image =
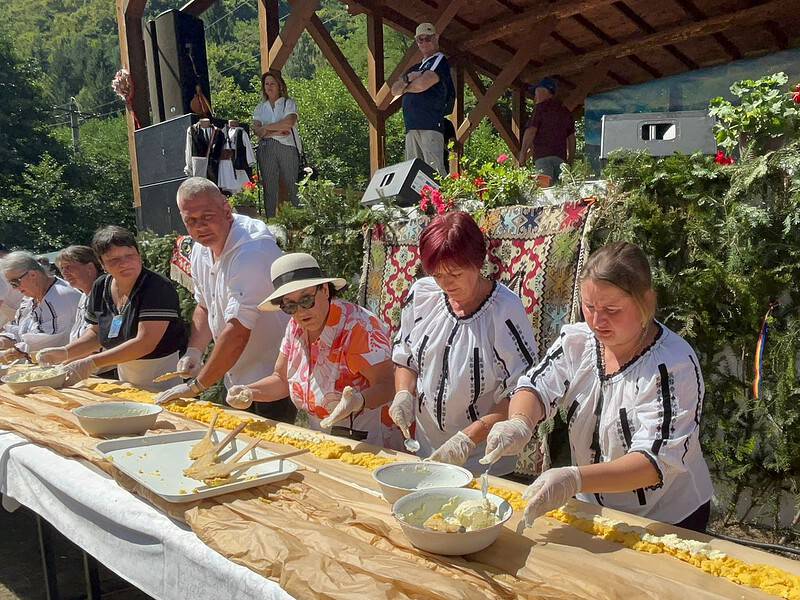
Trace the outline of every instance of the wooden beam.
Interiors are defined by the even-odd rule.
[[[775,40],[780,50],[787,50],[790,46],[790,42],[789,37],[778,22],[770,20],[764,23],[765,28]]]
[[[179,9],[180,11],[193,16],[198,17],[202,14],[219,0],[191,0]]]
[[[719,32],[712,35],[715,40],[732,59],[737,60],[742,58],[742,53],[728,37]],[[699,9],[693,0],[674,0],[683,11],[692,19],[699,21],[707,18],[706,13]]]
[[[270,49],[278,39],[280,35],[279,6],[279,0],[258,0],[259,41],[260,47],[260,55],[261,73],[266,73],[270,68]]]
[[[636,25],[642,31],[648,34],[655,33],[656,29],[625,3],[621,1],[613,2],[613,7],[630,21]],[[698,64],[675,46],[670,44],[664,46],[664,49],[689,69],[694,70],[699,68]]]
[[[541,44],[549,35],[556,25],[556,17],[549,17],[533,27],[528,36],[530,42],[522,45],[495,79],[492,85],[483,97],[478,102],[469,115],[460,125],[457,131],[457,139],[463,142],[480,121],[489,111],[500,97],[523,70],[531,58],[538,50]]]
[[[386,82],[380,89],[374,97],[377,105],[379,109],[384,110],[392,100],[391,89],[391,84],[398,79],[414,64],[420,60],[421,56],[418,47],[415,41],[414,41],[390,75]],[[440,8],[436,14],[432,15],[431,20],[440,36],[441,37],[446,28],[453,19],[460,8],[465,4],[466,0],[451,0],[448,2],[442,2]]]
[[[380,13],[367,15],[367,39],[368,53],[367,57],[368,83],[368,93],[374,101],[377,95],[378,90],[384,83],[385,76],[384,67],[384,52],[383,19]],[[369,128],[370,160],[370,174],[386,165],[385,149],[386,145],[386,137],[385,116],[382,111],[377,110],[374,123],[370,121]]]
[[[565,47],[571,52],[576,55],[580,55],[584,54],[588,51],[579,47],[557,32],[552,32],[550,36]],[[614,72],[609,72],[608,76],[621,85],[628,85],[630,82],[625,78]],[[572,90],[576,85],[561,74],[555,75]],[[534,83],[542,76],[534,76],[530,76]]]
[[[609,63],[597,63],[584,70],[576,80],[576,88],[564,97],[563,104],[570,112],[574,112],[577,108],[583,104],[587,95],[600,84],[607,75],[609,71]]]
[[[134,83],[135,93],[132,106],[141,127],[150,125],[149,95],[142,21],[146,0],[116,0],[116,11],[120,52],[121,66],[130,72]],[[126,110],[126,122],[134,208],[141,207],[140,183],[135,140],[136,124],[131,110]]]
[[[461,63],[451,69],[455,92],[455,96],[454,111],[449,117],[453,125],[455,131],[464,119],[465,108],[464,105],[465,78],[464,67]],[[454,141],[454,151],[450,158],[450,173],[460,171],[460,165],[463,154],[463,145],[457,140]]]
[[[517,88],[513,89],[512,96],[511,125],[511,131],[515,139],[521,141],[525,127],[525,102],[526,96],[524,88]]]
[[[584,16],[580,15],[575,15],[573,19],[603,42],[610,46],[619,43],[617,39],[608,34]],[[652,77],[657,79],[662,77],[663,75],[659,70],[653,67],[645,61],[634,55],[627,57],[632,63],[646,72]]]
[[[460,48],[467,50],[473,50],[494,40],[514,34],[525,34],[525,39],[531,39],[527,32],[532,26],[549,18],[562,19],[578,14],[582,14],[596,8],[611,4],[614,0],[569,0],[556,4],[542,7],[542,3],[536,3],[533,8],[522,12],[503,16],[484,23],[479,30],[471,33],[456,40]]]
[[[365,86],[317,15],[312,13],[308,25],[308,31],[326,58],[338,75],[354,99],[371,123],[377,123],[377,112],[375,104]]]
[[[511,124],[498,112],[496,107],[493,104],[486,115],[507,145],[512,155],[518,155],[520,147],[520,140],[516,139],[512,131]],[[466,81],[469,85],[479,103],[485,97],[487,92],[474,70],[470,68],[465,68],[464,72]],[[463,146],[471,133],[472,129],[470,129],[465,137],[457,136],[457,143]],[[480,120],[475,123],[476,127]]]
[[[702,21],[696,21],[671,27],[652,34],[627,40],[615,45],[594,50],[579,56],[571,56],[555,59],[542,68],[534,70],[534,74],[539,77],[554,73],[573,73],[581,70],[592,64],[612,59],[623,58],[632,54],[673,43],[677,43],[727,30],[744,23],[755,25],[773,19],[792,10],[784,0],[772,0],[758,6],[715,16]]]
[[[294,0],[291,4],[291,11],[278,38],[270,48],[268,65],[272,68],[279,70],[283,69],[301,34],[306,28],[315,12],[319,7],[319,0]]]

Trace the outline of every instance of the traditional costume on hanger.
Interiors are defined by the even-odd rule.
[[[204,177],[218,184],[221,159],[226,146],[227,137],[222,129],[212,126],[202,127],[199,122],[187,128],[185,157],[186,165],[184,171],[188,176]],[[232,172],[232,164],[228,165]]]

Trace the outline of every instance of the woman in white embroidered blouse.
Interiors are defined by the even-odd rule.
[[[395,339],[392,358],[395,364],[395,397],[388,413],[408,438],[412,424],[416,425],[415,436],[420,445],[420,455],[438,461],[464,465],[476,474],[485,469],[477,462],[483,453],[483,444],[492,425],[507,418],[508,398],[517,380],[537,359],[537,347],[532,328],[520,298],[505,286],[482,276],[481,271],[486,255],[486,244],[482,233],[475,222],[466,212],[450,212],[435,218],[422,233],[419,246],[423,268],[431,275],[414,283],[403,306],[400,329]],[[513,471],[517,457],[509,457],[492,466],[492,474],[503,475]]]
[[[254,109],[252,128],[254,134],[259,138],[258,153],[258,163],[265,196],[266,217],[274,217],[277,206],[279,182],[283,181],[289,200],[292,204],[297,204],[297,179],[300,163],[299,155],[302,150],[297,124],[298,120],[298,112],[296,102],[289,97],[286,85],[280,72],[276,70],[269,70],[261,77],[263,101]]]
[[[540,363],[520,379],[509,406],[510,419],[494,426],[488,437],[486,457],[481,462],[490,463],[502,456],[518,454],[533,435],[536,423],[554,414],[561,405],[566,409],[573,466],[546,470],[524,493],[529,502],[525,512],[526,523],[566,503],[572,497],[702,532],[707,525],[713,488],[700,445],[699,435],[704,386],[697,357],[687,342],[654,319],[656,303],[648,260],[639,247],[622,241],[600,248],[589,258],[580,278],[581,300],[585,323],[566,326]]]

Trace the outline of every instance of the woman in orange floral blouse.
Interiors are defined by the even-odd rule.
[[[372,313],[354,304],[335,297],[336,292],[346,285],[345,279],[324,277],[314,257],[303,253],[286,254],[273,262],[271,276],[275,291],[258,306],[263,311],[282,310],[292,317],[287,326],[273,374],[247,386],[232,386],[225,400],[234,408],[246,408],[253,402],[271,402],[289,396],[295,405],[308,413],[310,428],[381,446],[398,447],[403,438],[388,416],[388,404],[394,392],[391,344],[387,328]]]

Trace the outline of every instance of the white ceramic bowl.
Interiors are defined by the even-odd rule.
[[[161,406],[131,402],[109,402],[79,407],[72,410],[83,428],[89,435],[96,436],[131,435],[143,434],[154,425],[159,415],[163,410]]]
[[[67,375],[67,370],[55,367],[48,367],[44,368],[31,368],[22,370],[3,376],[0,381],[8,385],[15,394],[26,394],[33,388],[39,386],[45,386],[57,389],[64,386]],[[31,376],[36,374],[41,371],[42,376],[36,379],[30,380]]]
[[[408,462],[392,463],[376,469],[373,473],[373,477],[380,486],[384,498],[388,503],[392,504],[407,494],[421,489],[452,488],[460,488],[469,485],[473,479],[472,473],[467,469],[450,464],[433,462],[417,462]]]
[[[421,490],[407,495],[394,503],[392,511],[407,538],[415,547],[428,552],[443,555],[463,555],[478,552],[492,544],[498,537],[504,525],[513,514],[513,509],[507,501],[493,494],[487,494],[487,499],[498,508],[498,523],[490,527],[472,531],[451,533],[434,531],[408,523],[399,515],[404,515],[423,507],[420,517],[423,521],[439,511],[444,504],[454,497],[464,500],[480,500],[482,496],[480,490],[469,488],[452,488],[446,489]]]

